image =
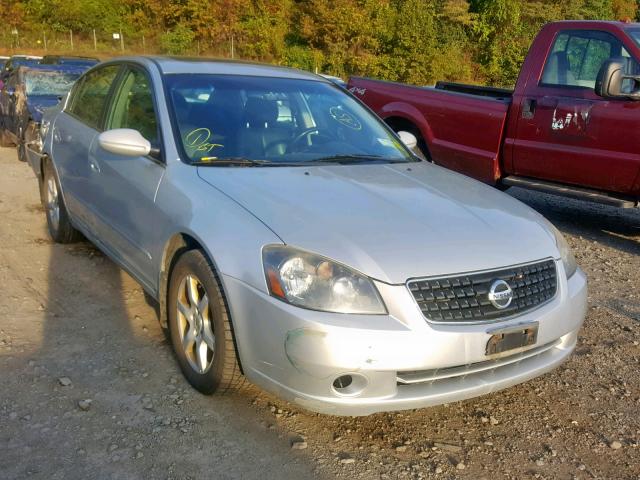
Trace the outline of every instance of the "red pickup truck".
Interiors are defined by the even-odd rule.
[[[517,186],[624,207],[638,207],[640,199],[640,39],[640,24],[597,21],[563,21],[546,24],[538,34],[525,60],[514,90],[440,82],[434,87],[420,87],[355,77],[349,80],[347,88],[369,106],[396,131],[409,131],[417,137],[419,147],[427,158],[438,164],[499,187]]]

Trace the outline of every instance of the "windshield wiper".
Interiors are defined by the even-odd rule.
[[[367,163],[395,163],[407,161],[406,159],[400,158],[391,158],[378,155],[354,154],[350,154],[348,155],[336,155],[318,158],[311,161],[310,163],[333,163],[344,164]]]
[[[230,158],[227,158],[193,161],[189,164],[199,166],[218,167],[235,166],[242,167],[258,167],[268,165],[272,165],[273,162],[266,160],[256,160],[243,157],[234,157]]]

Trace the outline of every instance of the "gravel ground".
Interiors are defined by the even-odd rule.
[[[181,376],[152,309],[139,286],[90,244],[52,245],[47,236],[35,180],[29,168],[16,160],[14,149],[0,149],[0,381],[0,478],[84,479],[89,478],[241,478],[245,479],[314,478],[443,478],[640,479],[640,275],[640,211],[625,211],[513,189],[509,193],[541,212],[565,233],[590,281],[589,312],[576,352],[566,364],[548,375],[495,394],[435,408],[357,418],[330,417],[309,413],[254,388],[230,397],[205,397],[192,390]]]

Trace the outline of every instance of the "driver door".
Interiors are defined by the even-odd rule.
[[[538,82],[530,81],[521,102],[513,154],[514,172],[518,175],[595,188],[601,190],[623,193],[630,192],[640,168],[640,138],[637,134],[640,124],[640,103],[627,100],[609,100],[596,96],[594,88],[597,75],[602,63],[610,57],[626,56],[629,74],[638,72],[638,64],[614,35],[605,31],[574,29],[559,32],[548,55],[541,77]]]
[[[165,171],[165,163],[161,160],[150,156],[130,157],[114,154],[102,149],[97,141],[92,144],[90,158],[94,165],[95,185],[99,185],[100,204],[105,228],[100,237],[116,252],[123,263],[153,292],[155,270],[153,266],[155,260],[151,254],[161,218],[155,204],[155,195]],[[104,130],[127,128],[138,130],[157,149],[161,144],[153,88],[150,78],[143,69],[135,66],[126,66],[106,114]]]

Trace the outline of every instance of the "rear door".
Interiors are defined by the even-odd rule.
[[[521,107],[513,153],[514,174],[615,192],[629,193],[640,168],[640,137],[637,133],[640,128],[640,103],[626,100],[607,100],[597,96],[594,90],[597,75],[603,62],[612,57],[625,57],[629,73],[639,73],[638,63],[630,54],[618,38],[611,33],[601,30],[574,29],[558,32],[554,39],[541,74],[537,81],[529,81]]]
[[[97,141],[92,144],[89,154],[95,169],[92,173],[96,197],[99,201],[100,215],[103,221],[100,237],[118,256],[123,263],[147,286],[155,285],[152,252],[159,225],[163,222],[163,218],[156,208],[155,195],[165,171],[165,164],[161,159],[150,156],[128,157],[111,153],[101,148]],[[137,130],[157,149],[161,147],[157,110],[152,82],[146,71],[138,66],[126,65],[105,116],[104,130],[127,128]]]
[[[52,156],[59,175],[66,204],[74,220],[95,236],[99,219],[97,196],[95,189],[91,184],[92,174],[96,168],[89,156],[90,149],[100,130],[107,101],[121,67],[117,64],[109,64],[87,73],[75,86],[64,109],[56,118],[51,128],[53,137]]]

